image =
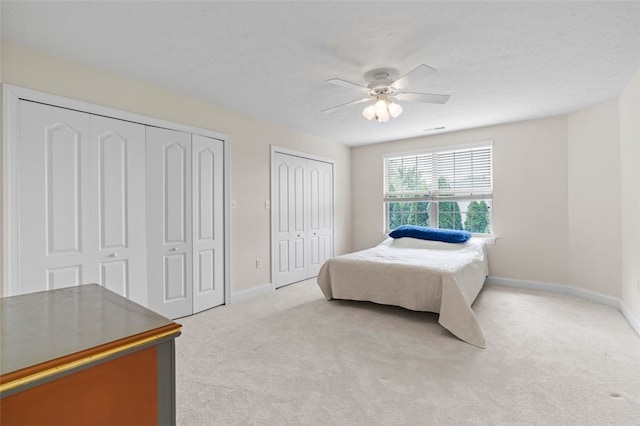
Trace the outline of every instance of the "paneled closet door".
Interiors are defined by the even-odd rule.
[[[280,153],[275,153],[272,167],[274,167],[274,203],[272,212],[274,216],[275,259],[274,266],[275,288],[306,279],[307,275],[306,256],[305,252],[307,247],[306,239],[307,235],[306,222],[307,218],[305,197],[306,159]]]
[[[307,252],[308,256],[307,261],[308,268],[306,276],[310,278],[317,276],[321,267],[333,254],[333,166],[329,163],[313,160],[307,160],[308,204],[308,225],[307,235],[308,247]]]
[[[92,203],[92,216],[93,232],[97,232],[97,256],[94,263],[98,269],[98,282],[107,288],[142,305],[147,305],[145,186],[145,126],[129,122],[91,115],[91,143],[92,195],[94,199]]]
[[[154,127],[147,127],[146,152],[147,216],[147,255],[149,287],[149,307],[161,314],[173,319],[191,314],[193,309],[191,214],[191,134]]]
[[[92,263],[96,256],[96,245],[91,233],[90,152],[90,118],[88,114],[26,101],[20,101],[20,126],[18,187],[19,201],[19,294],[78,285],[98,281],[97,267]]]
[[[114,291],[139,303],[146,304],[146,276],[144,194],[144,126],[56,107],[21,101],[20,108],[20,212],[20,293],[91,283],[99,283]]]
[[[193,313],[224,304],[224,267],[223,192],[223,142],[218,140],[193,134],[192,139],[192,169],[193,199],[192,203],[193,235]]]

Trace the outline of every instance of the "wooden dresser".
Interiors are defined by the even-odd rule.
[[[175,338],[180,335],[180,325],[96,284],[80,286],[4,298],[0,298],[0,422],[1,426],[20,425],[175,425]]]

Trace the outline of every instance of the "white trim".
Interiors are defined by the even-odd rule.
[[[542,282],[526,280],[488,276],[485,283],[490,284],[512,287],[528,289],[560,294],[567,294],[608,306],[618,308],[619,306],[619,300],[615,298],[586,290],[562,284]]]
[[[329,163],[335,166],[335,161],[329,158],[314,155],[302,152],[284,148],[278,147],[274,145],[270,145],[272,159],[275,152],[298,157]]]
[[[21,99],[88,113],[151,126],[190,133],[195,133],[204,136],[225,141],[228,139],[228,135],[207,129],[182,124],[166,120],[95,104],[74,99],[3,83],[3,98],[5,91],[9,92],[13,95],[14,99],[10,99],[11,102],[16,102]]]
[[[17,183],[18,179],[17,144],[12,144],[8,141],[19,141],[19,113],[18,92],[15,86],[2,84],[3,104],[3,114],[2,121],[3,125],[2,146],[3,170],[3,207],[2,216],[3,220],[2,263],[3,267],[2,284],[2,297],[19,294],[19,271],[17,267],[19,259],[19,250],[17,234],[20,216],[18,209],[19,204],[18,199]],[[15,262],[9,262],[9,252],[14,254]]]
[[[486,234],[472,233],[472,238],[474,238],[478,240],[483,242],[486,245],[495,245],[496,243],[497,238],[495,235],[491,234]]]
[[[389,153],[385,153],[381,155],[381,158],[386,159],[396,157],[400,157],[423,154],[438,153],[448,152],[452,151],[468,149],[488,147],[493,147],[494,143],[493,140],[486,140],[488,141],[466,143],[453,145],[446,145],[431,147],[426,147],[421,149],[408,151]]]
[[[3,180],[2,188],[3,196],[3,244],[2,259],[3,271],[1,288],[3,297],[19,294],[18,258],[19,250],[18,221],[20,216],[18,210],[18,153],[16,148],[19,137],[19,100],[25,100],[117,119],[157,127],[197,134],[222,141],[224,152],[224,198],[225,202],[224,227],[224,245],[225,249],[224,278],[225,304],[231,300],[230,223],[230,139],[228,135],[210,130],[125,111],[3,83],[2,87],[3,107],[3,132],[2,136]]]
[[[397,203],[426,202],[452,202],[463,201],[486,200],[493,200],[493,193],[471,193],[463,195],[439,195],[439,190],[434,191],[430,191],[429,195],[422,195],[414,197],[410,197],[396,198],[388,197],[388,193],[383,194],[383,202],[388,203]],[[408,195],[408,192],[403,193]],[[425,193],[423,191],[419,193]]]
[[[231,233],[230,235],[231,227],[231,174],[230,170],[231,160],[231,150],[230,135],[223,140],[224,144],[223,156],[224,154],[224,174],[223,178],[224,194],[224,210],[223,214],[224,218],[224,303],[227,304],[231,303]]]
[[[640,337],[640,322],[623,303],[620,299],[590,291],[562,284],[507,278],[492,276],[488,276],[484,284],[496,285],[533,290],[542,291],[559,294],[566,294],[618,309],[634,330]]]
[[[632,328],[635,330],[638,335],[640,335],[640,319],[634,316],[632,313],[621,300],[620,303],[619,301],[620,306],[619,308],[622,314],[627,320]]]
[[[230,298],[230,302],[234,303],[250,299],[256,297],[274,292],[274,288],[272,283],[267,283],[253,288],[233,293]]]
[[[273,167],[275,154],[278,153],[295,156],[301,158],[319,161],[331,164],[332,168],[332,209],[331,213],[332,217],[332,252],[335,256],[336,250],[335,226],[335,216],[336,178],[335,180],[336,171],[335,161],[331,159],[272,145],[270,145],[270,178],[271,182],[270,187],[270,247],[271,251],[270,255],[271,275],[271,279],[273,290],[275,290],[275,270],[276,272],[275,257],[276,244],[274,232],[276,227],[275,218],[273,214],[275,187],[275,172]]]

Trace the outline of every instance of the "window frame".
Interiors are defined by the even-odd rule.
[[[493,140],[466,144],[442,146],[419,150],[385,154],[382,156],[383,162],[383,230],[387,235],[391,230],[389,226],[389,204],[395,203],[429,202],[429,227],[439,228],[439,202],[482,201],[490,201],[489,212],[489,233],[472,232],[472,235],[482,237],[493,237]],[[409,197],[391,198],[388,189],[388,169],[387,162],[392,159],[409,158],[423,156],[431,156],[431,179],[433,183],[438,180],[438,172],[439,166],[436,154],[445,154],[489,148],[489,159],[490,181],[489,188],[477,193],[462,193],[458,195],[442,195],[438,189],[434,190],[417,191],[416,197]],[[412,191],[404,191],[405,194]]]

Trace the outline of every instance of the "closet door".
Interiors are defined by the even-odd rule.
[[[323,163],[321,169],[320,188],[319,192],[320,196],[319,207],[319,222],[320,248],[319,252],[320,256],[320,260],[319,265],[321,266],[330,258],[334,256],[334,175],[333,164]],[[319,271],[319,267],[314,275],[315,277]]]
[[[306,174],[306,160],[298,157],[275,152],[272,166],[274,170],[274,200],[272,213],[274,217],[274,231],[275,247],[274,276],[276,288],[295,282],[307,279],[306,256],[305,252],[307,247],[305,184]]]
[[[192,217],[193,231],[192,235],[193,247],[193,313],[224,304],[224,267],[223,194],[223,142],[218,140],[193,134],[192,139],[192,182],[193,186]]]
[[[150,308],[172,319],[191,314],[193,307],[193,296],[191,246],[192,242],[191,233],[191,134],[154,127],[147,127],[146,152],[147,214],[147,255],[149,287],[148,299]]]
[[[83,113],[26,101],[20,101],[20,128],[18,176],[19,212],[19,294],[78,285],[83,283],[98,282],[97,270],[95,266],[96,250],[95,238],[91,236],[90,153],[90,115]]]
[[[146,252],[145,228],[146,224],[145,205],[145,127],[139,124],[92,115],[91,122],[92,207],[92,216],[93,232],[97,232],[97,256],[93,263],[98,270],[98,283],[119,294],[143,305],[147,304]]]
[[[322,161],[307,160],[308,204],[308,220],[307,239],[308,243],[307,276],[309,278],[317,276],[321,266],[333,255],[333,165]]]
[[[25,293],[88,283],[98,283],[139,303],[146,304],[146,276],[144,194],[144,126],[56,107],[21,101],[20,108],[20,196],[20,292]]]

